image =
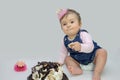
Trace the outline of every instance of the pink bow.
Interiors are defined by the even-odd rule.
[[[57,13],[59,20],[67,13],[67,9],[60,9]]]

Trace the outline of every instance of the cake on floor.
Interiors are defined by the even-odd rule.
[[[32,68],[32,72],[27,78],[27,80],[69,80],[65,73],[63,71],[61,66],[59,66],[61,65],[55,62],[49,62],[43,61],[45,62],[38,62],[38,64],[33,67]]]

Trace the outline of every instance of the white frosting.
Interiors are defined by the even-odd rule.
[[[45,80],[62,80],[63,76],[63,72],[60,66],[58,72],[57,72],[53,69],[51,69],[50,73],[46,76]]]
[[[59,66],[58,65],[57,70],[53,68],[49,69],[48,71],[50,71],[48,75],[47,73],[47,76],[43,79],[46,80],[62,80],[63,76],[63,71],[61,66]],[[33,80],[42,80],[42,79],[45,75],[41,73],[38,73],[39,70],[41,69],[42,69],[42,73],[43,72],[47,72],[47,70],[48,69],[44,69],[43,71],[42,67],[43,68],[40,64],[40,66],[36,66],[33,68],[32,77]]]

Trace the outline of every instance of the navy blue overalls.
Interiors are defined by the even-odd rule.
[[[71,57],[81,64],[87,65],[87,64],[91,63],[94,59],[96,51],[96,50],[101,48],[101,47],[97,45],[97,43],[93,41],[94,47],[93,51],[89,53],[79,52],[72,49],[67,46],[70,44],[70,43],[78,41],[78,42],[82,43],[81,37],[80,36],[80,32],[85,32],[89,33],[85,30],[79,30],[79,31],[76,36],[74,40],[70,41],[72,40],[69,40],[67,34],[64,38],[64,44],[70,54]]]

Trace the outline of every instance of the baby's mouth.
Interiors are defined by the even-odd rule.
[[[68,30],[67,28],[67,31],[71,31],[72,29],[73,28],[69,28]]]
[[[67,30],[71,33],[72,31],[72,29]]]

